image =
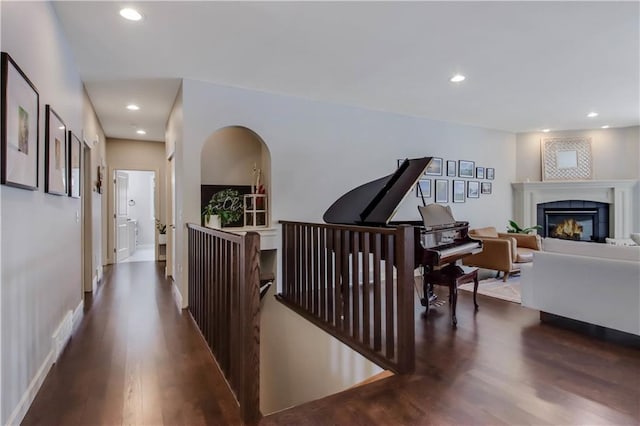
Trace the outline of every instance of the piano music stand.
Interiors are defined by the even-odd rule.
[[[478,311],[479,306],[477,302],[478,276],[478,268],[449,264],[441,269],[428,272],[424,275],[423,281],[424,289],[424,294],[428,295],[428,285],[440,285],[449,287],[449,303],[451,306],[451,320],[453,328],[457,327],[456,309],[457,303],[457,287],[461,284],[473,281],[474,285],[473,298],[475,311]],[[425,315],[429,313],[429,304],[427,300]]]

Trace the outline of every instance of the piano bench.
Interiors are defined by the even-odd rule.
[[[457,301],[457,289],[458,285],[470,282],[474,283],[473,299],[475,311],[479,308],[477,301],[478,277],[478,268],[465,266],[460,266],[451,264],[439,270],[430,272],[424,275],[423,280],[425,298],[428,293],[428,286],[439,285],[449,287],[449,301],[451,305],[451,321],[454,329],[457,325],[456,311]],[[429,303],[426,303],[426,315],[429,310]]]

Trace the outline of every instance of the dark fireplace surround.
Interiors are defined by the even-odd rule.
[[[579,200],[567,200],[537,204],[537,224],[542,227],[537,231],[541,236],[580,241],[605,242],[605,238],[609,236],[609,204],[598,202]]]

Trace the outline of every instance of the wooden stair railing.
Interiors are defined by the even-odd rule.
[[[374,362],[397,373],[409,373],[415,369],[414,278],[413,229],[407,225],[394,228],[382,228],[317,224],[286,221],[282,223],[282,293],[277,295],[278,300]]]
[[[244,236],[203,227],[188,223],[189,311],[201,332],[239,404],[241,415],[244,422],[249,424],[256,423],[261,417],[259,406],[259,388],[260,322],[259,318],[260,294],[260,235],[254,232],[247,232]]]

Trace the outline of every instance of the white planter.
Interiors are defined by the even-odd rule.
[[[211,215],[205,224],[207,228],[208,227],[216,229],[220,229],[221,227],[220,216],[218,215]]]
[[[167,237],[166,233],[164,234],[159,234],[158,237],[158,244],[166,244],[167,242]]]

